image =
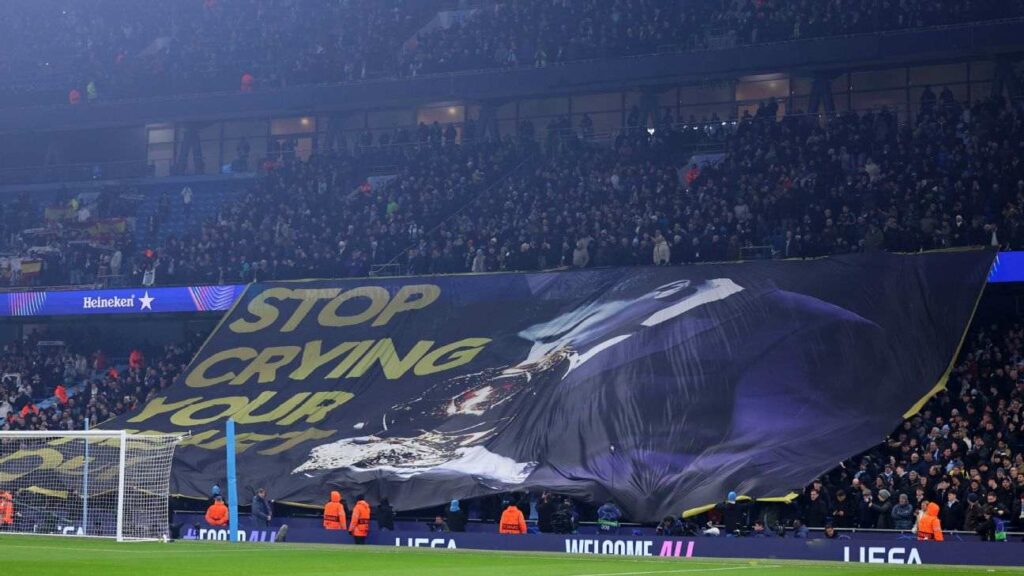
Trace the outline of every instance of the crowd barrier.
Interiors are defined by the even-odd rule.
[[[491,524],[492,532],[428,532],[424,524],[416,531],[415,523],[396,522],[396,531],[380,530],[375,524],[367,541],[368,545],[403,547],[563,553],[570,554],[651,557],[768,559],[849,562],[857,563],[1020,566],[1024,545],[1019,542],[980,542],[973,536],[963,540],[951,538],[944,542],[921,542],[895,532],[848,532],[838,539],[831,540],[814,531],[809,539],[796,538],[663,537],[648,534],[632,535],[633,529],[620,529],[621,534],[604,535],[592,534],[557,535],[553,534],[499,535]],[[247,542],[276,542],[283,523],[288,525],[287,542],[353,544],[352,538],[345,532],[324,530],[320,525],[319,518],[300,518],[275,519],[270,527],[255,527],[248,518],[241,519],[239,537]],[[182,524],[181,537],[186,540],[228,540],[227,529],[208,527],[200,514],[175,512],[175,522]]]

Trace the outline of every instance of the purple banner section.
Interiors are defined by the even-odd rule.
[[[0,317],[34,317],[72,315],[123,314],[145,315],[163,313],[223,312],[229,309],[245,289],[245,285],[224,285],[157,288],[102,289],[88,290],[17,292],[0,294]]]
[[[650,536],[578,534],[574,535],[535,534],[510,536],[493,533],[472,532],[452,533],[401,530],[397,531],[380,531],[375,524],[366,544],[382,546],[507,551],[524,551],[592,555],[640,556],[649,557],[773,559],[888,564],[916,564],[1021,566],[1021,546],[1015,543],[970,541],[920,542],[895,533],[857,533],[834,540],[822,538],[729,538],[721,537],[669,538]],[[353,540],[345,531],[325,531],[315,518],[277,518],[271,527],[255,527],[249,518],[242,518],[240,532],[245,542],[276,542],[283,523],[288,525],[287,542],[352,544]],[[189,540],[227,540],[227,529],[207,527],[198,513],[175,513],[175,522],[183,523],[182,538]]]

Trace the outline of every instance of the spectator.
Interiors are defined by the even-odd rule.
[[[452,532],[465,532],[467,521],[467,514],[462,508],[459,500],[452,500],[450,504],[446,517],[447,525]]]
[[[807,539],[809,535],[809,531],[808,527],[803,524],[799,519],[794,519],[792,528],[793,532],[792,537],[799,539]]]
[[[555,512],[552,517],[552,532],[556,534],[570,534],[575,533],[576,528],[574,515],[571,503],[567,498],[558,505]]]
[[[655,265],[668,265],[670,261],[670,249],[666,240],[660,230],[656,230],[654,237],[654,249],[653,253]]]
[[[1024,490],[1019,490],[1018,498],[1014,502],[1011,517],[1017,531],[1024,531]]]
[[[550,533],[554,531],[552,522],[558,507],[558,504],[554,496],[549,492],[546,491],[542,493],[540,500],[537,505],[537,523],[538,531],[542,533]]]
[[[965,511],[965,515],[964,530],[977,533],[982,534],[983,527],[986,522],[986,516],[984,506],[978,502],[978,497],[976,493],[972,493],[968,495],[968,504]]]
[[[956,490],[949,490],[946,494],[946,502],[941,511],[939,516],[942,526],[951,531],[958,531],[964,529],[964,517],[965,513],[963,505],[959,500]]]
[[[898,499],[898,503],[892,507],[891,513],[892,521],[892,528],[903,531],[912,529],[915,522],[915,512],[914,507],[910,504],[908,496],[904,493],[900,493]]]
[[[827,503],[821,498],[818,490],[811,489],[809,493],[809,499],[805,507],[803,517],[807,526],[814,527],[822,527],[826,524],[829,514]]]
[[[190,218],[191,214],[193,198],[193,191],[191,187],[186,185],[181,192],[183,211],[186,218]]]
[[[379,529],[389,531],[394,531],[394,522],[395,514],[388,498],[382,498],[378,507],[377,518],[377,522]],[[449,526],[451,526],[451,520],[449,517]]]
[[[587,247],[587,242],[583,239],[577,240],[575,248],[572,255],[572,263],[575,268],[584,268],[588,266],[590,259],[589,253]]]
[[[872,510],[876,519],[875,527],[879,529],[888,529],[892,528],[892,517],[891,512],[894,504],[889,500],[890,494],[889,490],[882,489],[878,493],[876,500],[871,505]]]
[[[477,249],[473,260],[471,268],[471,272],[476,273],[482,273],[487,272],[486,257],[485,257],[483,249]]]
[[[142,370],[145,366],[145,360],[144,355],[142,351],[138,349],[133,349],[129,355],[129,368],[133,370]]]
[[[430,532],[450,532],[449,526],[446,522],[444,517],[439,515],[434,517],[434,521],[428,525]]]
[[[856,516],[856,511],[854,507],[856,503],[851,501],[847,496],[846,490],[838,489],[835,495],[836,499],[834,509],[832,513],[833,520],[832,524],[838,527],[845,528],[849,528],[853,527]]]
[[[598,518],[598,528],[601,533],[617,533],[622,515],[622,512],[614,502],[608,501],[599,508],[597,512]]]
[[[266,490],[260,487],[252,499],[251,508],[251,512],[256,529],[264,529],[270,526],[272,518],[271,504],[266,500]]]
[[[749,507],[747,503],[739,503],[735,492],[729,492],[725,502],[716,505],[716,509],[721,512],[726,536],[735,536],[741,533],[748,525],[748,520],[747,516]]]
[[[977,530],[977,532],[981,537],[982,541],[995,541],[998,528],[1009,520],[1009,513],[1001,502],[999,502],[997,494],[993,491],[989,491],[986,495],[986,503],[983,507],[984,520]]]
[[[658,525],[656,528],[656,535],[667,537],[672,536],[683,536],[683,526],[680,520],[671,516],[666,516]]]
[[[862,528],[872,528],[876,527],[876,514],[872,492],[868,488],[864,487],[861,493],[861,499],[858,505],[858,511],[856,525]]]
[[[763,538],[774,537],[774,533],[765,529],[764,521],[758,519],[754,521],[752,530],[749,536],[756,538]]]

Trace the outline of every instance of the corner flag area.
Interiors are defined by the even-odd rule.
[[[371,574],[375,576],[468,576],[501,574],[521,574],[533,576],[633,576],[667,574],[700,576],[705,574],[730,575],[810,576],[840,574],[902,575],[907,573],[945,575],[1001,574],[1024,575],[1024,568],[1000,568],[933,566],[893,566],[858,564],[792,562],[772,560],[640,559],[601,556],[573,556],[533,553],[472,552],[468,551],[399,549],[334,545],[288,544],[238,544],[194,542],[116,544],[107,540],[78,538],[12,537],[0,537],[0,555],[4,560],[4,575],[59,576],[97,575],[112,576],[168,576],[186,574],[193,576],[252,576],[287,574],[291,576],[323,576],[347,573]]]

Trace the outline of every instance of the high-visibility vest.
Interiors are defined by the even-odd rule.
[[[204,519],[212,526],[227,526],[229,522],[229,512],[226,506],[222,503],[215,503],[208,508]]]
[[[13,524],[14,518],[14,503],[11,494],[8,492],[3,492],[0,496],[0,525],[9,525]]]
[[[349,529],[350,533],[356,537],[363,537],[367,536],[369,532],[370,516],[370,512],[369,505],[363,500],[359,500],[353,509],[351,523]]]
[[[515,506],[510,506],[502,513],[499,525],[499,534],[525,534],[527,530],[525,519],[521,511]]]
[[[329,502],[324,506],[323,519],[323,527],[328,530],[343,530],[347,523],[346,514],[343,505],[339,502]]]

